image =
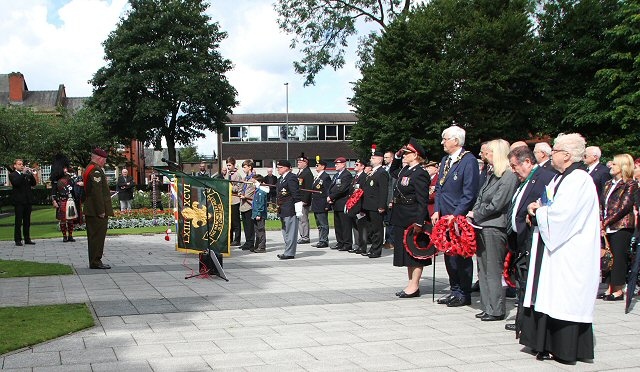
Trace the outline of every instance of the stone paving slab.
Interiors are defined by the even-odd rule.
[[[16,247],[9,242],[0,242],[0,258],[72,264],[76,273],[72,276],[0,279],[0,306],[22,306],[46,303],[88,302],[97,317],[96,327],[26,349],[0,356],[0,369],[18,371],[189,371],[210,370],[233,371],[393,371],[453,371],[640,370],[640,306],[625,316],[622,303],[597,302],[594,329],[596,337],[596,358],[594,363],[565,366],[552,361],[539,362],[518,344],[511,333],[503,330],[504,322],[480,322],[472,316],[478,311],[479,296],[474,295],[472,306],[452,309],[432,302],[431,291],[435,290],[437,296],[446,290],[447,278],[442,259],[436,260],[434,288],[432,267],[425,270],[421,286],[422,298],[401,300],[393,294],[405,285],[406,269],[392,267],[392,252],[385,250],[383,257],[375,260],[347,253],[301,245],[296,260],[280,261],[274,256],[284,249],[280,232],[268,232],[268,254],[254,254],[235,250],[223,261],[230,283],[216,278],[183,279],[197,268],[196,256],[175,252],[173,242],[164,242],[164,235],[142,236],[116,236],[107,238],[104,262],[113,265],[113,270],[89,270],[86,264],[86,238],[79,238],[75,244],[64,244],[59,239],[39,240],[35,247]],[[516,312],[509,300],[509,317],[513,318]]]

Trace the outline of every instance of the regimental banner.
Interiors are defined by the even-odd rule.
[[[198,253],[209,248],[215,251],[226,255],[230,254],[230,214],[231,184],[227,180],[202,177],[176,175],[172,185],[172,194],[176,197],[175,214],[177,222],[177,237],[176,250],[181,251],[190,251]]]

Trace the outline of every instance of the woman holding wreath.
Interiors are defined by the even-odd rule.
[[[397,178],[397,182],[393,192],[393,205],[390,222],[393,227],[394,261],[394,266],[407,267],[408,282],[404,289],[396,294],[400,298],[420,297],[419,281],[423,271],[423,267],[431,264],[431,259],[417,259],[412,256],[404,249],[404,234],[406,229],[413,224],[414,234],[422,233],[422,226],[429,217],[427,204],[429,195],[430,176],[420,165],[425,159],[425,149],[412,137],[410,143],[397,152],[391,165],[389,171],[392,177]],[[403,162],[407,164],[401,168]]]

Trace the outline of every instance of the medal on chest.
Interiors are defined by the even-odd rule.
[[[402,186],[408,186],[410,179],[409,177],[405,176],[406,177],[402,177],[401,182],[400,182]]]

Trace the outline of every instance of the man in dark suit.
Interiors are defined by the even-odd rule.
[[[552,152],[551,146],[546,142],[540,142],[535,144],[533,152],[538,166],[552,172],[557,175],[558,171],[554,169],[550,160]]]
[[[118,177],[117,184],[118,197],[120,202],[121,211],[131,211],[132,207],[133,196],[133,192],[135,184],[133,177],[129,176],[127,168],[122,168],[122,176]]]
[[[474,205],[479,189],[479,171],[477,159],[469,152],[463,149],[466,133],[463,128],[453,125],[442,132],[442,143],[444,150],[447,154],[442,160],[435,192],[436,193],[434,214],[430,217],[434,226],[440,218],[452,219],[457,216],[466,216]],[[471,290],[473,274],[473,259],[460,256],[451,256],[445,255],[445,264],[449,277],[451,293],[439,299],[438,303],[445,304],[449,307],[465,306],[471,304]]]
[[[264,183],[270,185],[269,187],[268,202],[273,203],[275,203],[276,199],[276,186],[278,179],[279,178],[274,175],[273,174],[273,170],[268,168],[267,172],[267,176],[264,177]]]
[[[300,195],[302,202],[302,214],[298,219],[299,226],[298,228],[300,237],[297,242],[299,244],[306,244],[310,243],[309,230],[309,211],[311,204],[311,192],[301,190]],[[297,160],[298,171],[297,175],[300,189],[311,190],[314,178],[308,166],[309,161],[303,152]]]
[[[602,204],[604,197],[603,192],[605,183],[612,178],[610,174],[610,169],[599,162],[601,155],[601,150],[595,146],[590,146],[585,149],[584,161],[583,161],[586,167],[586,171],[590,174],[595,184],[600,204]]]
[[[30,237],[30,220],[32,209],[33,198],[32,187],[36,186],[36,181],[33,175],[28,169],[25,172],[25,167],[22,159],[15,159],[13,166],[14,171],[9,174],[10,182],[12,186],[12,197],[14,204],[15,217],[14,228],[14,239],[16,246],[22,246],[22,239],[23,235],[25,244],[35,244]]]
[[[526,282],[526,276],[520,278],[519,274],[526,274],[528,267],[528,256],[531,246],[532,226],[527,220],[527,206],[538,199],[545,191],[545,187],[554,177],[555,173],[537,165],[534,153],[527,147],[519,147],[513,149],[509,154],[509,162],[520,183],[512,199],[512,203],[509,210],[507,231],[510,250],[515,257],[511,259],[520,267],[515,271],[520,293],[517,300],[522,301]],[[508,330],[516,330],[516,324],[508,324],[504,326]]]
[[[299,188],[298,179],[295,175],[291,173],[291,163],[287,160],[281,160],[277,162],[277,169],[280,177],[277,183],[277,195],[278,215],[281,220],[282,232],[285,244],[285,249],[283,253],[276,256],[282,260],[291,259],[295,258],[297,246],[298,224],[295,203],[301,203],[299,192]]]
[[[336,249],[351,250],[353,242],[351,231],[352,227],[351,219],[344,212],[345,205],[349,194],[349,190],[353,176],[346,168],[346,159],[343,157],[339,157],[334,160],[336,171],[329,188],[329,194],[326,201],[331,205],[334,212],[334,227],[337,244],[330,248]]]
[[[363,210],[365,211],[369,230],[371,237],[371,247],[369,251],[369,258],[377,258],[381,256],[383,241],[384,221],[384,215],[387,209],[388,199],[389,173],[382,167],[383,157],[383,153],[379,151],[374,151],[370,159],[372,168],[372,172],[367,177],[364,186]]]
[[[328,241],[328,234],[329,230],[328,215],[329,206],[327,202],[328,191],[331,183],[331,178],[325,171],[327,163],[323,160],[318,160],[316,166],[317,175],[312,184],[312,190],[320,192],[311,193],[311,210],[314,214],[319,232],[319,238],[318,243],[313,246],[319,248],[324,248],[329,246]]]

